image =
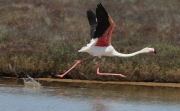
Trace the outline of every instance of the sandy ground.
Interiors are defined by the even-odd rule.
[[[43,81],[47,81],[52,82],[50,81],[63,82],[67,82],[67,83],[71,82],[74,83],[72,82],[77,83],[88,83],[103,84],[112,84],[127,85],[131,85],[146,86],[152,86],[167,87],[179,87],[180,89],[180,83],[164,83],[148,82],[126,82],[110,81],[104,81],[106,82],[102,81],[86,80],[82,80],[66,79],[61,79],[45,78],[39,78],[35,80]]]

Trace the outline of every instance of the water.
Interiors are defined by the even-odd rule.
[[[34,88],[32,87],[37,88],[41,87],[41,84],[35,80],[33,79],[35,78],[33,78],[28,75],[27,74],[27,78],[23,78],[24,83],[25,87],[31,87]]]
[[[39,88],[34,88],[24,87],[23,80],[17,79],[0,79],[0,111],[179,111],[180,107],[180,88],[160,87],[141,86],[123,85],[94,84],[87,83],[73,83],[53,82],[39,81],[43,85]]]

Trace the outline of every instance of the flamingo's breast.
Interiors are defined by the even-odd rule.
[[[103,46],[105,47],[99,46],[92,46],[90,50],[89,51],[89,52],[91,55],[100,57],[103,56],[114,56],[112,55],[114,50],[113,46],[109,45],[111,46]]]

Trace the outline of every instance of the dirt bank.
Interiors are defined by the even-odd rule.
[[[103,81],[87,80],[80,80],[70,79],[66,79],[50,78],[35,78],[35,80],[39,81],[42,85],[43,87],[43,84],[41,83],[47,82],[45,83],[50,82],[48,83],[55,82],[71,83],[77,83],[92,84],[100,84],[115,85],[127,85],[142,86],[146,86],[161,87],[169,87],[180,88],[180,83],[165,83],[149,82],[133,82],[123,81],[125,82],[119,81]],[[21,81],[21,78],[9,77],[1,77],[0,80],[0,84],[17,84],[19,85],[23,83],[23,81]]]
[[[70,83],[70,82],[74,83],[72,82],[77,83],[86,83],[101,84],[114,84],[119,85],[117,84],[122,85],[129,85],[144,86],[151,86],[166,87],[176,87],[180,88],[180,83],[164,83],[148,82],[125,82],[109,81],[104,81],[106,82],[102,81],[86,80],[82,80],[66,79],[61,79],[45,78],[39,78],[35,80],[41,81],[45,81],[54,82],[52,81],[59,82],[65,82]]]

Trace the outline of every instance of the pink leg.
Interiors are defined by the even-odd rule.
[[[93,57],[94,56],[90,56],[84,59],[80,60],[79,60],[68,70],[63,74],[59,75],[61,74],[56,75],[56,76],[61,78],[67,74],[69,72],[80,63],[83,61]]]
[[[101,59],[100,57],[98,63],[97,74],[100,75],[114,75],[114,76],[127,77],[121,74],[108,73],[101,73],[99,72],[100,60]]]

